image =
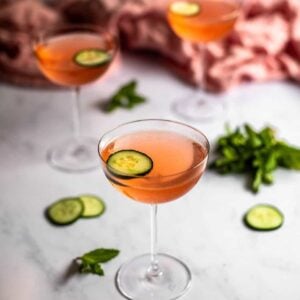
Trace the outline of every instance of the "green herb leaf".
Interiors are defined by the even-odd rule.
[[[82,263],[79,267],[79,272],[82,273],[89,273],[101,276],[104,276],[104,272],[101,265],[99,264],[87,264],[82,262]]]
[[[251,184],[251,188],[253,192],[257,193],[259,190],[261,183],[262,183],[263,173],[262,169],[257,169],[252,180]]]
[[[145,102],[146,98],[138,93],[136,90],[137,88],[137,81],[133,80],[126,84],[120,87],[120,88],[109,100],[105,108],[106,112],[111,112],[118,108],[120,108],[131,109],[137,105]]]
[[[268,184],[272,184],[274,180],[274,177],[272,173],[271,172],[269,173],[264,173],[263,176],[262,181],[263,179],[263,183]]]
[[[95,264],[91,266],[91,273],[96,275],[103,276],[104,276],[104,272],[101,265],[99,264]]]
[[[115,257],[119,254],[119,250],[113,249],[108,249],[100,248],[87,253],[82,256],[81,259],[82,261],[90,264],[93,263],[103,263],[108,261],[114,258]]]
[[[119,254],[119,250],[115,249],[109,249],[99,248],[101,249],[96,249],[87,253],[76,259],[76,260],[79,264],[79,272],[82,273],[89,273],[97,275],[102,276],[104,275],[104,271],[100,263],[104,263],[107,262],[115,257]]]
[[[214,169],[220,174],[239,173],[244,173],[249,174],[250,180],[249,188],[256,194],[262,184],[266,184],[271,185],[274,181],[274,177],[273,173],[279,166],[289,169],[300,170],[300,149],[291,146],[282,141],[276,139],[275,131],[270,127],[266,127],[259,131],[254,130],[248,123],[243,126],[237,128],[233,131],[226,124],[225,134],[218,139],[216,149],[217,157],[210,167]]]
[[[247,125],[244,125],[245,130],[248,135],[248,145],[252,148],[259,148],[262,144],[262,142],[258,133],[255,132],[249,124],[245,124]]]
[[[286,145],[282,143],[283,144],[278,145],[277,150],[278,148],[279,160],[279,165],[285,168],[297,170],[300,170],[300,149],[295,148],[291,146]]]

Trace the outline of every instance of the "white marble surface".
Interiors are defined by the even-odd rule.
[[[114,276],[120,264],[133,256],[147,252],[149,239],[148,207],[125,198],[110,186],[100,169],[88,173],[68,174],[53,169],[46,163],[45,154],[47,149],[71,133],[71,122],[69,92],[65,91],[34,90],[5,85],[0,86],[0,300],[94,300],[98,299],[113,300],[122,299],[114,285]],[[264,187],[256,197],[244,189],[244,178],[237,176],[223,177],[208,171],[198,185],[182,199],[159,207],[159,240],[160,250],[183,259],[191,268],[193,275],[192,289],[181,299],[197,300],[300,300],[300,173],[281,170],[276,173],[276,184],[271,187]],[[136,119],[156,117],[176,119],[169,107],[175,98],[188,94],[191,90],[151,61],[144,61],[139,58],[125,57],[122,67],[108,76],[100,83],[83,89],[83,131],[87,134],[97,137],[110,128],[123,122]],[[211,124],[192,124],[206,132],[213,145],[214,138],[223,131],[223,124],[226,119],[233,127],[246,121],[258,127],[272,123],[278,130],[278,134],[294,144],[300,145],[300,87],[286,83],[269,83],[269,84],[245,86],[230,93],[231,100],[228,112],[223,119]],[[44,208],[58,198],[82,193],[94,193],[103,197],[107,204],[107,211],[101,218],[90,220],[81,220],[71,226],[59,228],[50,225],[43,216]],[[65,276],[72,258],[98,247],[113,247],[121,249],[121,255],[104,266],[107,276],[101,278],[93,275],[81,276]],[[99,101],[109,95],[121,84],[133,78],[139,78],[139,90],[150,98],[148,102],[131,111],[119,110],[112,114],[104,114],[96,107]],[[241,221],[242,216],[247,209],[257,203],[270,203],[278,206],[285,214],[285,225],[279,230],[267,233],[252,232],[245,228]]]

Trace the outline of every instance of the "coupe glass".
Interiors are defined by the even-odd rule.
[[[185,119],[191,121],[203,121],[213,119],[220,116],[224,110],[224,103],[220,97],[208,92],[206,83],[205,72],[207,68],[207,44],[219,40],[229,34],[232,30],[239,16],[241,4],[241,0],[171,0],[168,5],[167,14],[168,23],[173,31],[177,35],[182,39],[195,43],[200,47],[202,64],[198,66],[201,73],[202,81],[201,91],[199,91],[187,98],[179,100],[174,103],[174,108],[176,113]]]
[[[64,141],[50,150],[48,154],[49,162],[53,166],[63,170],[72,172],[89,170],[98,166],[98,157],[95,151],[98,141],[93,138],[82,136],[80,130],[80,104],[79,102],[81,86],[92,82],[98,79],[107,71],[115,56],[117,49],[117,42],[115,36],[107,30],[96,26],[82,25],[71,25],[69,26],[57,26],[41,31],[34,43],[34,51],[39,67],[42,72],[49,80],[58,85],[68,87],[72,89],[74,94],[73,105],[72,109],[73,113],[73,136]],[[92,59],[98,54],[105,55],[105,60],[101,62],[97,62],[89,64],[87,60]]]
[[[151,214],[151,235],[150,252],[136,257],[122,265],[116,275],[117,286],[122,295],[129,299],[157,300],[176,299],[185,293],[191,284],[191,272],[185,264],[175,257],[157,252],[157,205],[179,198],[189,191],[198,181],[204,172],[207,162],[209,150],[209,142],[203,133],[192,127],[178,122],[156,119],[136,121],[124,124],[104,134],[99,143],[99,153],[104,173],[113,186],[125,195],[132,199],[149,205]],[[121,176],[107,162],[109,157],[116,152],[126,150],[142,152],[153,160],[153,168],[145,175],[127,177]]]

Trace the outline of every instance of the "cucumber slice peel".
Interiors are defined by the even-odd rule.
[[[64,198],[57,201],[48,207],[46,213],[49,220],[53,223],[57,225],[67,225],[75,222],[81,216],[83,209],[83,205],[79,198],[74,197],[72,198]]]
[[[103,214],[105,210],[105,205],[104,201],[100,198],[96,196],[92,195],[82,195],[79,197],[83,205],[83,210],[80,217],[87,218],[97,217]]]
[[[170,6],[170,11],[175,14],[178,15],[186,17],[189,17],[194,16],[199,14],[201,10],[201,7],[199,3],[191,1],[174,1]]]
[[[249,227],[254,230],[263,231],[267,231],[274,230],[282,226],[284,220],[284,216],[280,210],[274,206],[267,204],[258,204],[249,209],[246,213],[244,219],[245,224]]]
[[[81,50],[74,55],[74,62],[78,65],[84,67],[98,67],[106,64],[110,62],[112,58],[112,57],[107,51],[99,49],[84,49],[86,50]]]
[[[136,176],[143,176],[147,174],[152,170],[153,166],[153,161],[149,156],[142,152],[130,149],[121,150],[111,154],[107,160],[107,167],[110,172],[114,175],[125,179],[128,178],[133,178]]]

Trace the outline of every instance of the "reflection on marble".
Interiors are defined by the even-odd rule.
[[[94,300],[98,299],[113,300],[122,299],[114,285],[114,276],[120,264],[133,256],[147,252],[149,240],[148,207],[126,199],[111,187],[99,169],[89,173],[69,174],[57,171],[49,167],[45,160],[46,150],[71,133],[71,117],[69,91],[33,90],[4,85],[0,85],[0,241],[0,300]],[[192,289],[181,299],[194,300],[300,300],[300,188],[300,173],[281,170],[276,173],[276,183],[271,187],[265,187],[255,196],[244,189],[245,179],[239,176],[222,177],[208,171],[199,184],[182,199],[161,206],[159,210],[159,240],[160,250],[180,258],[190,266],[193,274]],[[85,88],[82,95],[83,127],[85,135],[98,137],[107,130],[123,122],[141,118],[158,117],[176,119],[170,108],[173,100],[190,93],[190,88],[179,82],[165,71],[149,62],[127,56],[123,68],[101,82]],[[279,136],[300,147],[300,87],[287,83],[271,83],[242,87],[231,92],[227,100],[229,108],[223,118],[212,123],[192,124],[206,133],[212,143],[223,130],[224,121],[229,121],[233,127],[246,121],[258,127],[271,123],[277,128]],[[102,196],[107,204],[107,212],[99,219],[81,220],[70,226],[61,228],[50,225],[44,218],[44,209],[52,202],[61,197],[75,195],[82,193],[93,193]],[[131,111],[119,110],[112,114],[104,114],[97,108],[100,101],[108,96],[121,84],[133,78],[139,78],[139,89],[149,98],[148,102]],[[285,213],[285,225],[279,230],[267,233],[252,232],[245,228],[241,220],[243,214],[251,206],[263,202],[275,204]],[[118,257],[104,266],[106,275],[102,278],[90,275],[79,275],[73,272],[72,259],[96,247],[114,247],[122,250]]]

